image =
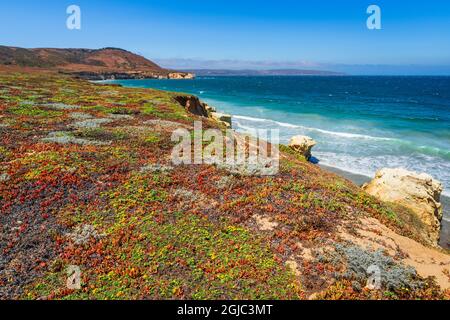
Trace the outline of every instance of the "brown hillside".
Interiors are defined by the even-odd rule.
[[[170,70],[162,68],[153,62],[143,57],[122,49],[114,48],[92,49],[63,49],[47,48],[27,49],[14,47],[0,46],[0,65],[27,68],[40,68],[53,70],[65,73],[75,74],[88,79],[123,78],[150,78],[169,77]],[[185,73],[179,73],[180,78],[184,78]]]

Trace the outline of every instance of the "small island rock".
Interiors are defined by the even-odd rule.
[[[232,126],[232,119],[231,115],[215,112],[211,112],[211,118],[219,122],[224,124],[227,128],[231,128]]]

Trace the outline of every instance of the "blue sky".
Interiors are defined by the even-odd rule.
[[[317,1],[283,0],[274,1],[234,0],[127,0],[74,0],[70,1],[60,0],[1,1],[0,8],[0,44],[24,47],[77,47],[96,48],[108,46],[120,47],[143,55],[169,67],[279,68],[283,67],[298,68],[329,69],[354,73],[450,74],[450,1],[431,0],[421,1],[387,0],[323,0]],[[382,30],[368,30],[366,26],[366,9],[371,4],[377,4],[382,10]],[[72,4],[80,5],[82,15],[82,30],[68,30],[66,26],[66,8]]]

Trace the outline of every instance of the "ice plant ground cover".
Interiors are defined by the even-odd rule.
[[[175,93],[96,84],[50,73],[0,73],[0,298],[49,299],[299,299],[315,298],[336,299],[402,299],[406,298],[441,299],[449,297],[449,292],[439,288],[433,279],[420,277],[411,267],[402,264],[402,251],[391,257],[379,250],[365,249],[343,237],[343,230],[355,236],[359,218],[376,218],[395,232],[423,243],[421,222],[408,210],[378,202],[344,179],[324,171],[282,146],[279,172],[273,176],[243,176],[216,165],[171,165],[171,153],[174,146],[170,136],[178,127],[192,130],[194,120],[203,121],[203,129],[222,127],[211,120],[189,114],[174,98]],[[374,264],[381,270],[381,289],[375,290],[366,289],[367,267]],[[78,266],[81,273],[81,289],[67,287],[67,271],[70,266]]]

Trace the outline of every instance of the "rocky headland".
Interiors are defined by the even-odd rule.
[[[131,79],[194,79],[196,74],[188,72],[180,72],[163,68],[159,66],[155,63],[141,56],[125,50],[117,48],[87,49],[67,49],[45,48],[28,49],[15,47],[0,46],[0,66],[6,67],[27,68],[52,71],[58,72],[79,78],[89,80],[108,80]]]

